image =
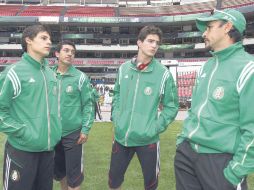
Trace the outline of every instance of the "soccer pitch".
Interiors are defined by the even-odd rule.
[[[110,158],[112,141],[113,136],[112,123],[108,122],[99,122],[95,123],[90,132],[88,142],[84,146],[84,167],[85,179],[81,187],[82,190],[107,190],[108,188],[107,183]],[[181,129],[182,121],[176,121],[169,126],[169,127],[161,136],[160,144],[161,158],[161,168],[159,180],[159,185],[158,190],[175,190],[175,181],[174,174],[173,163],[175,152],[175,142],[177,134],[179,133]],[[138,160],[134,157],[127,171],[125,176],[125,180],[122,186],[122,190],[143,190],[143,181],[142,172]],[[2,179],[3,150],[5,139],[4,135],[2,133],[0,137],[1,145],[1,157],[0,164],[1,168],[0,173]],[[249,190],[254,190],[254,173],[248,179]],[[54,185],[54,190],[60,190],[60,184],[55,182]],[[2,180],[0,180],[0,185],[2,188]]]

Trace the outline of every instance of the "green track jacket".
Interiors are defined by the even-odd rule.
[[[128,61],[120,66],[117,80],[115,84],[113,102],[113,110],[112,117],[115,127],[115,137],[116,141],[125,146],[141,146],[157,142],[159,139],[159,134],[166,130],[168,126],[175,118],[178,111],[178,97],[174,81],[168,69],[157,61],[156,59],[153,59],[146,70],[143,71],[137,70],[136,65]],[[163,106],[163,110],[158,117],[158,109],[160,102]]]
[[[59,95],[58,100],[60,103],[60,108],[59,113],[61,118],[62,128],[62,136],[65,136],[71,133],[80,129],[83,134],[88,134],[91,127],[94,119],[92,97],[92,90],[90,86],[90,82],[87,76],[82,72],[77,69],[73,66],[70,66],[67,72],[62,75],[58,74],[56,75],[59,80]],[[56,74],[57,72],[57,65],[53,69]]]
[[[22,60],[15,64],[9,66],[1,73],[0,80],[0,131],[8,135],[8,142],[14,147],[20,150],[32,152],[36,152],[49,151],[54,149],[54,147],[61,138],[61,128],[60,119],[57,113],[58,104],[57,103],[57,81],[55,75],[47,65],[45,59],[41,65],[26,53],[23,53]]]
[[[100,96],[96,88],[92,87],[92,96],[93,102],[95,105],[97,101],[98,102],[100,98]]]
[[[233,154],[233,158],[225,169],[224,172],[225,177],[234,185],[238,184],[247,174],[254,170],[254,86],[254,57],[245,52],[241,42],[238,42],[223,50],[212,53],[213,57],[204,65],[200,72],[192,98],[192,105],[188,117],[185,121],[182,133],[178,138],[177,145],[185,139],[189,140],[194,150],[199,153],[229,153]]]

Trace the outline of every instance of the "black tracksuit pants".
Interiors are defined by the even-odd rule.
[[[223,171],[224,169],[232,158],[232,155],[227,153],[217,153],[205,154],[197,153],[193,150],[188,141],[183,141],[178,147],[176,151],[175,159],[174,163],[176,180],[176,190],[247,190],[246,178],[243,182],[237,186],[235,186],[228,181],[224,176]]]

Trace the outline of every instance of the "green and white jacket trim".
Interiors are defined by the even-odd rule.
[[[153,59],[146,69],[141,71],[136,68],[136,65],[128,61],[120,66],[118,75],[114,90],[112,119],[115,127],[115,137],[116,141],[125,146],[131,147],[132,146],[141,146],[157,142],[159,139],[159,134],[166,130],[168,126],[174,119],[178,111],[178,99],[176,87],[172,76],[166,67],[161,64],[155,59]],[[163,105],[163,109],[158,116],[158,108],[161,103]]]
[[[201,69],[197,79],[195,88],[193,89],[192,104],[191,108],[188,113],[188,117],[184,122],[184,126],[182,132],[178,137],[177,144],[179,144],[186,139],[190,142],[193,149],[199,153],[229,153],[234,156],[224,171],[224,175],[232,184],[236,185],[242,181],[245,176],[254,171],[254,103],[253,99],[254,95],[254,57],[246,52],[243,47],[240,41],[223,50],[216,52],[211,52],[213,57],[208,60]]]
[[[88,134],[91,128],[92,124],[94,120],[94,112],[92,98],[92,91],[89,79],[84,73],[72,66],[69,67],[66,73],[62,74],[62,75],[57,73],[57,65],[53,69],[57,76],[59,85],[60,96],[59,94],[58,100],[60,103],[60,114],[63,131],[62,136],[65,136],[77,130],[81,129],[81,133]]]
[[[26,53],[24,53],[21,60],[19,62],[9,66],[1,73],[0,78],[0,131],[8,135],[8,142],[14,147],[20,150],[31,152],[51,151],[61,138],[61,128],[60,119],[57,114],[57,81],[55,75],[47,65],[46,60],[42,60],[42,64],[35,60]]]

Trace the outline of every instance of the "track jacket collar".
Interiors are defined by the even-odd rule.
[[[74,76],[75,76],[75,73],[76,71],[73,65],[70,65],[68,69],[67,70],[63,75]],[[57,73],[58,65],[57,65],[53,67],[53,71],[56,73]]]
[[[28,63],[29,63],[38,69],[45,69],[45,66],[49,64],[48,63],[46,59],[44,59],[46,58],[42,59],[42,63],[40,63],[34,59],[27,53],[26,52],[22,55],[22,59],[26,61]]]
[[[213,56],[217,56],[219,59],[220,60],[229,59],[227,58],[233,54],[233,53],[242,49],[243,49],[242,42],[237,42],[228,47],[220,51],[215,51],[217,52],[210,51],[210,52]]]
[[[133,69],[137,71],[144,72],[152,72],[154,68],[155,63],[156,65],[156,61],[153,57],[150,63],[149,63],[146,69],[142,70],[138,70],[136,66],[136,64],[131,64],[131,69]]]

